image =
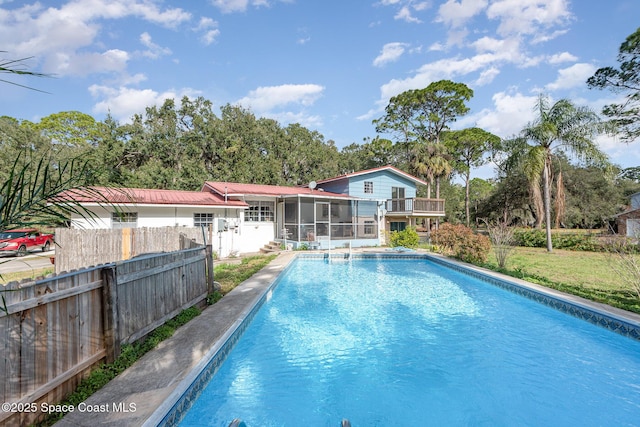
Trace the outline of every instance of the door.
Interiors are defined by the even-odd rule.
[[[316,237],[329,237],[330,213],[330,204],[326,202],[316,202],[315,207],[316,211],[315,218],[316,233]]]
[[[391,194],[392,202],[392,212],[401,212],[405,211],[405,187],[392,187],[392,196]]]
[[[627,219],[627,237],[640,238],[640,219]]]

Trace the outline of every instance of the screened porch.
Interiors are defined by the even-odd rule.
[[[354,246],[371,245],[377,244],[379,238],[378,227],[378,203],[374,201],[364,200],[320,198],[296,196],[281,199],[277,207],[283,211],[279,218],[283,218],[283,222],[278,228],[278,238],[299,244],[326,241],[333,242],[332,247],[348,241]]]

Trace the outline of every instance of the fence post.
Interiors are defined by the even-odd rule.
[[[119,322],[118,307],[117,284],[115,264],[104,267],[101,271],[103,286],[103,312],[104,334],[106,357],[106,363],[111,363],[120,355],[120,351]]]
[[[205,248],[205,254],[206,262],[205,262],[207,278],[207,284],[208,294],[212,294],[214,291],[214,266],[212,248],[212,244],[207,244]]]

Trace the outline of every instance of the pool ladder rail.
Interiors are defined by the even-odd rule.
[[[232,420],[228,427],[247,427],[245,423],[241,420],[241,419],[237,418]],[[351,427],[351,422],[347,419],[343,419],[341,422],[341,427]]]

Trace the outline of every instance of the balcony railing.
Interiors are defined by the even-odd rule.
[[[445,215],[445,199],[413,198],[402,198],[400,199],[388,199],[386,202],[386,209],[388,214],[426,215],[443,216]]]

